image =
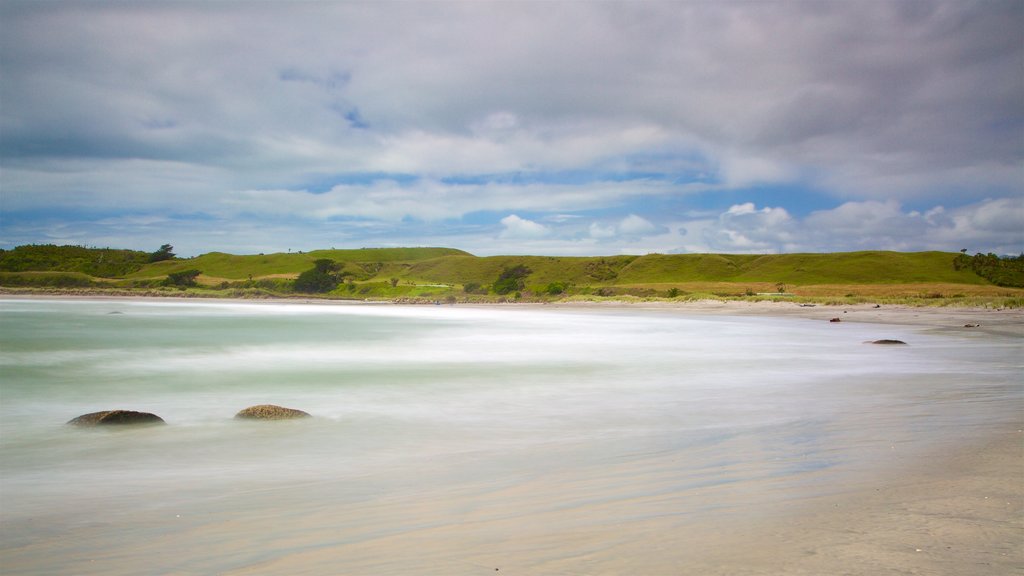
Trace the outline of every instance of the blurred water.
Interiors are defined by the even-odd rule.
[[[992,425],[1016,418],[1022,407],[1020,341],[936,335],[916,328],[845,323],[840,326],[798,319],[703,316],[644,311],[580,311],[447,306],[321,305],[216,302],[0,300],[0,509],[4,547],[11,550],[93,525],[100,510],[117,539],[146,511],[223,511],[256,504],[269,515],[314,508],[325,502],[344,507],[387,495],[409,495],[429,488],[472,495],[565,475],[583,475],[647,495],[769,479],[781,499],[827,490],[832,477],[876,466],[877,455],[900,446],[919,450],[986,433]],[[63,424],[81,413],[118,408],[155,412],[169,425],[132,430],[79,430]],[[273,403],[308,411],[315,419],[272,423],[235,422],[231,416],[247,405]],[[862,342],[882,338],[902,339],[910,346],[869,346]],[[603,494],[599,482],[591,487],[590,503],[624,496]],[[522,504],[539,510],[564,505],[542,499]],[[709,509],[738,505],[733,500],[701,504]]]

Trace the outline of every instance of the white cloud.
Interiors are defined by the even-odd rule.
[[[745,203],[731,206],[726,212],[726,214],[735,215],[753,214],[757,212],[755,204],[751,202]]]
[[[715,220],[693,220],[686,223],[692,232],[699,232],[701,242],[691,234],[684,234],[685,251],[740,252],[768,253],[775,252],[824,252],[877,249],[903,251],[940,250],[954,252],[962,248],[974,251],[1016,254],[1024,247],[1024,199],[994,199],[951,210],[938,206],[924,211],[905,211],[897,201],[880,201],[847,202],[833,209],[817,211],[801,219],[795,218],[784,209],[767,207],[759,209],[750,202],[732,206]]]
[[[621,233],[629,235],[641,235],[653,232],[658,228],[652,223],[644,218],[634,214],[630,214],[619,223],[618,229]]]
[[[664,233],[665,229],[636,214],[630,214],[616,222],[592,222],[587,229],[587,235],[591,238],[601,240],[606,242],[613,239],[632,243],[641,238],[659,233]]]
[[[732,206],[718,217],[716,225],[703,229],[704,239],[712,250],[728,252],[752,252],[759,253],[788,251],[793,247],[798,237],[795,233],[796,223],[785,209],[780,207],[766,207],[759,210],[752,202]]]
[[[589,227],[589,236],[593,238],[602,239],[615,237],[617,234],[617,230],[615,226],[602,224],[598,222],[592,222]]]
[[[534,239],[543,237],[549,234],[549,229],[543,225],[513,214],[503,218],[500,222],[505,229],[501,232],[501,237],[507,239]]]

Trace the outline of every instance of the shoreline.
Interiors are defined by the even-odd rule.
[[[839,305],[772,301],[706,300],[680,302],[611,300],[607,301],[498,302],[446,303],[438,306],[463,308],[577,311],[642,311],[707,315],[786,317],[825,321],[837,318],[841,322],[916,326],[948,331],[971,331],[1001,336],[1024,337],[1024,308],[1004,308],[865,304]],[[26,300],[166,302],[338,306],[426,306],[435,304],[368,300],[342,300],[307,298],[222,298],[218,297],[87,294],[39,294],[10,293],[0,290],[0,299]]]

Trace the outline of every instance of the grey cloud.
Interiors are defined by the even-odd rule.
[[[277,81],[303,83],[344,97],[377,127],[394,132],[411,129],[458,133],[495,111],[510,110],[534,125],[591,117],[658,124],[709,143],[827,169],[831,163],[871,162],[871,154],[915,151],[910,165],[922,170],[937,162],[1016,161],[1020,156],[1019,131],[998,129],[999,122],[1020,121],[1021,75],[1017,66],[1022,53],[1017,25],[1024,23],[1024,9],[1018,2],[882,3],[866,4],[775,2],[730,4],[631,3],[538,5],[402,4],[370,9],[365,6],[256,3],[206,9],[194,4],[109,5],[9,11],[15,22],[4,29],[5,102],[29,122],[25,132],[51,122],[84,135],[130,132],[133,117],[170,119],[182,125],[197,122],[222,135],[221,147],[237,147],[266,127],[287,132],[311,130],[315,137],[334,140],[338,131],[323,130],[323,111],[334,99],[278,90]],[[177,146],[189,150],[194,142],[185,139]],[[140,143],[125,137],[125,149]]]
[[[881,2],[326,3],[148,3],[4,2],[0,7],[0,159],[6,194],[20,210],[44,209],[65,200],[74,205],[151,207],[168,205],[167,194],[181,189],[180,202],[211,203],[223,218],[243,211],[238,198],[298,198],[296,212],[390,219],[397,215],[459,217],[469,207],[509,214],[541,209],[568,211],[607,206],[644,194],[663,196],[780,182],[809,187],[885,216],[893,212],[880,199],[949,205],[947,217],[961,205],[1024,195],[1020,172],[1024,148],[1023,3],[1013,0],[969,1]],[[642,169],[674,175],[705,172],[698,183],[648,186],[638,180],[574,190],[544,186],[480,186],[474,193],[410,194],[365,187],[313,198],[282,190],[303,190],[313,175],[377,172],[412,173],[426,177],[562,170],[629,171],[642,159]],[[722,248],[784,249],[802,240],[775,236],[766,214],[729,215],[707,241]],[[787,233],[813,233],[809,226],[840,215],[809,217]]]

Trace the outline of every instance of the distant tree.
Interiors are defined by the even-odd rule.
[[[301,273],[295,282],[294,289],[299,292],[308,293],[324,293],[332,291],[341,283],[341,278],[338,272],[341,266],[332,260],[328,259],[319,259],[314,262],[314,268]]]
[[[505,267],[493,285],[493,289],[496,294],[503,295],[522,290],[525,286],[525,278],[533,271],[521,264],[511,268]]]
[[[164,283],[163,285],[181,287],[191,287],[197,285],[196,278],[201,274],[201,270],[192,269],[188,270],[170,273]]]
[[[172,252],[173,246],[169,244],[164,244],[156,251],[149,255],[149,262],[158,262],[175,258],[175,254]]]
[[[954,258],[954,269],[959,270],[968,268],[981,277],[997,285],[1007,287],[1024,287],[1024,253],[1015,257],[1011,256],[1001,257],[993,253],[983,254],[979,253],[972,257],[966,255],[966,250],[961,250],[961,254]]]
[[[389,281],[392,288],[396,287],[399,282],[399,279],[395,277],[391,277]]]
[[[676,298],[679,296],[680,292],[679,288],[675,287],[674,287],[668,290],[668,297],[671,298]]]

